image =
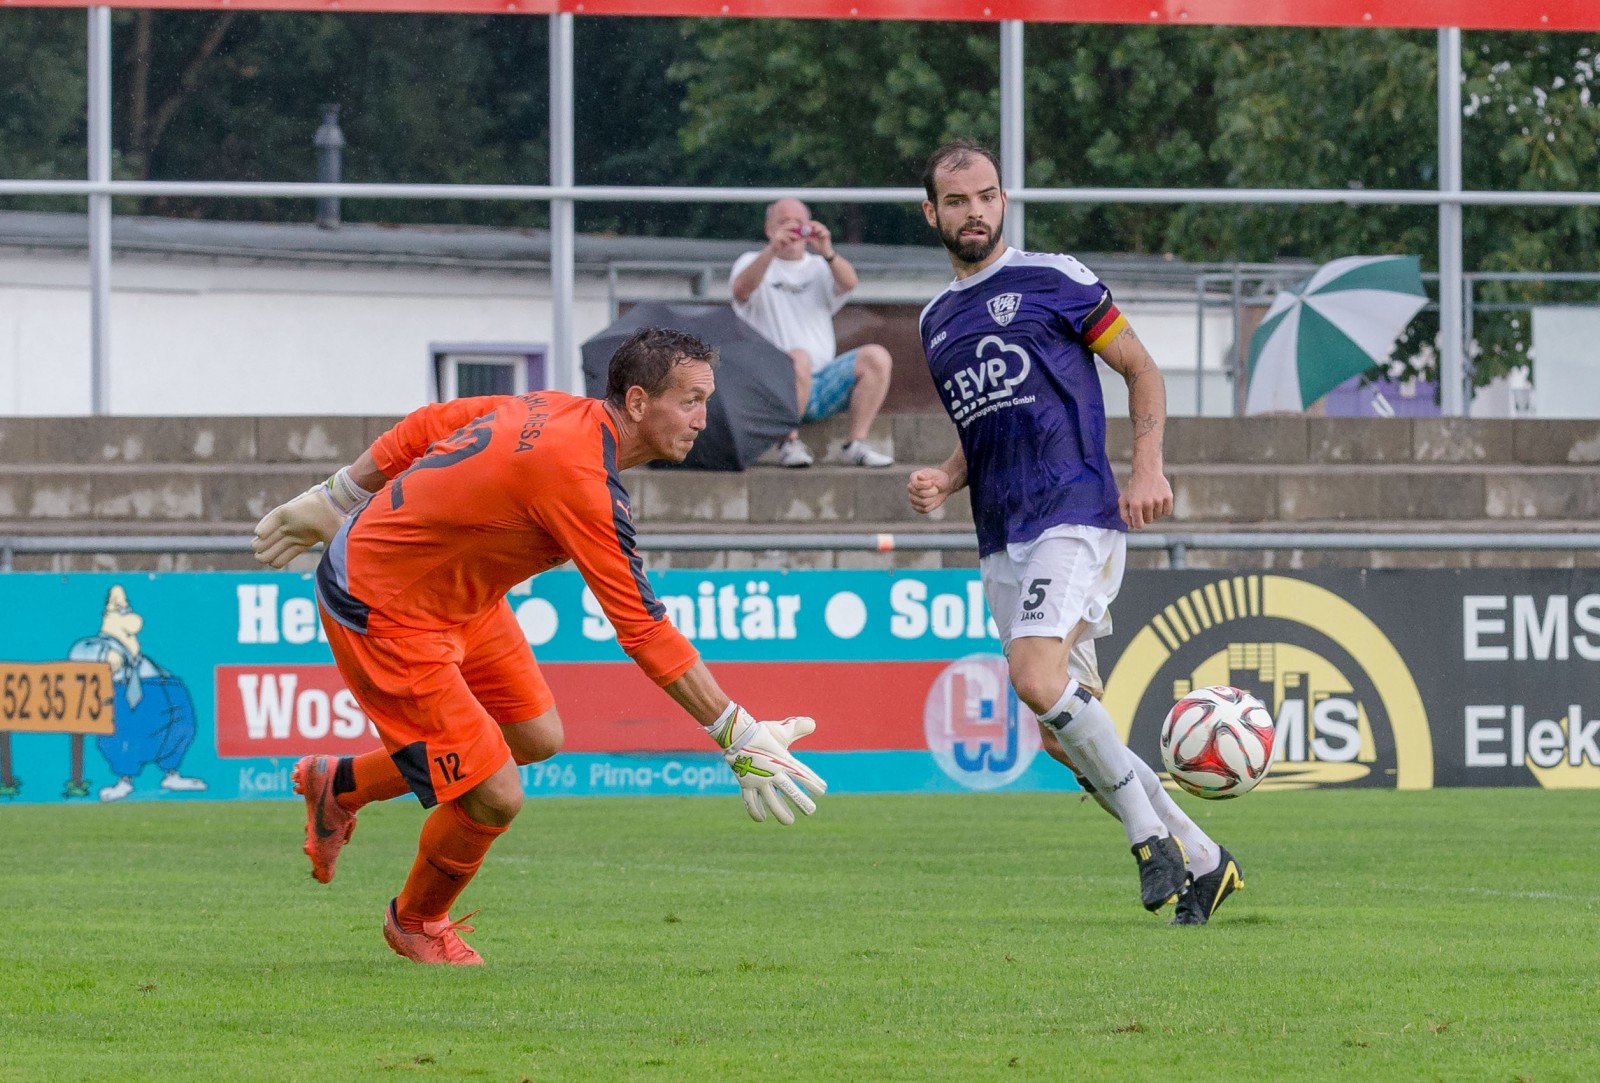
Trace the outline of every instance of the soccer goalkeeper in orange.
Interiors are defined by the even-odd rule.
[[[560,749],[563,729],[551,695],[505,597],[513,585],[572,559],[594,593],[628,655],[705,729],[735,771],[749,815],[793,823],[792,806],[809,815],[826,784],[788,752],[789,743],[815,728],[810,717],[761,722],[726,697],[688,640],[672,625],[643,573],[620,471],[654,459],[682,461],[705,426],[716,353],[699,339],[674,331],[648,327],[633,334],[612,357],[604,401],[552,392],[462,399],[421,408],[401,421],[348,467],[263,517],[252,545],[261,563],[280,568],[319,541],[328,545],[315,576],[319,607],[337,668],[382,737],[383,747],[356,757],[305,757],[294,767],[294,783],[307,805],[306,850],[316,879],[328,883],[362,805],[411,791],[429,809],[413,868],[384,918],[384,936],[394,952],[420,963],[477,964],[483,960],[459,935],[471,928],[448,918],[449,910],[524,802],[518,765],[548,758]]]

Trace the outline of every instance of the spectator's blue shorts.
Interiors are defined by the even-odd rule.
[[[825,419],[839,413],[847,406],[856,381],[854,367],[858,350],[853,349],[837,357],[827,365],[813,373],[809,399],[803,415],[802,421],[813,421]]]

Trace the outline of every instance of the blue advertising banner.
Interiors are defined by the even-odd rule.
[[[1115,605],[1116,632],[1096,644],[1107,706],[1138,755],[1157,765],[1156,734],[1172,701],[1198,685],[1231,684],[1255,693],[1272,711],[1277,731],[1274,766],[1263,788],[1496,785],[1600,788],[1600,571],[1571,569],[1282,573],[1146,572],[1130,575]],[[288,797],[291,765],[303,754],[357,754],[379,746],[376,731],[332,664],[307,576],[292,573],[10,574],[0,581],[0,803]],[[1077,788],[1071,775],[1044,755],[1033,715],[1014,697],[975,570],[915,572],[663,572],[650,577],[673,622],[694,641],[727,692],[762,718],[809,713],[819,726],[796,750],[840,793]],[[522,769],[529,795],[736,793],[735,779],[699,729],[623,655],[593,596],[576,573],[558,569],[522,586],[508,600],[555,696],[567,736],[560,756]]]
[[[292,763],[303,754],[355,754],[379,746],[376,732],[335,669],[317,613],[310,576],[288,573],[0,575],[0,605],[11,617],[0,629],[0,800],[39,802],[288,797]],[[1041,756],[1036,725],[1010,691],[978,582],[970,571],[890,574],[881,572],[761,573],[663,572],[651,578],[673,621],[694,641],[729,693],[762,715],[812,714],[820,727],[798,750],[836,792],[947,791],[1000,788],[1075,789],[1072,776]],[[524,585],[509,600],[557,698],[567,732],[566,750],[554,760],[522,768],[531,795],[736,793],[738,783],[697,726],[627,660],[593,596],[576,573],[557,570]]]

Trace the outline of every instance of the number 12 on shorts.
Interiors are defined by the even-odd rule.
[[[462,774],[459,755],[453,751],[432,757],[442,781],[447,785],[461,780]]]

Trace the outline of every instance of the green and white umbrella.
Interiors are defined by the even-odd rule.
[[[1320,267],[1310,279],[1281,291],[1251,339],[1248,361],[1249,379],[1246,414],[1303,410],[1345,380],[1387,360],[1399,336],[1427,301],[1417,256],[1355,256],[1335,260]]]

